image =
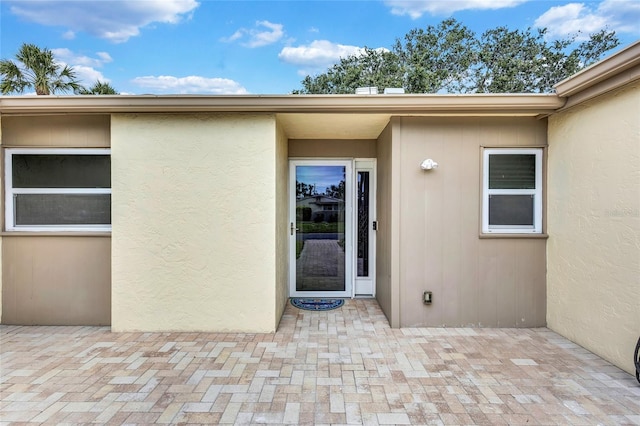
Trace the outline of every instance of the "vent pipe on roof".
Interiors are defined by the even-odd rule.
[[[378,94],[378,88],[376,87],[358,87],[360,88],[356,88],[355,94],[359,95]]]
[[[360,95],[374,95],[378,94],[378,88],[374,86],[368,87],[359,87],[355,89],[355,94]],[[384,94],[405,94],[404,88],[393,88],[389,87],[384,89]]]

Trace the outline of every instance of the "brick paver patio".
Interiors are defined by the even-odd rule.
[[[0,422],[148,424],[152,423],[265,424],[561,424],[640,424],[640,388],[635,378],[547,329],[443,329],[425,328],[391,329],[375,300],[348,300],[344,307],[330,312],[300,311],[288,304],[277,334],[150,333],[111,333],[108,328],[86,327],[31,327],[1,326]]]

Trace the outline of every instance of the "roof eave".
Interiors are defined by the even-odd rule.
[[[8,96],[0,97],[0,113],[4,114],[115,113],[169,113],[202,112],[322,113],[375,113],[398,114],[471,114],[475,113],[488,114],[543,114],[553,112],[564,105],[565,100],[554,94],[479,94],[457,95],[403,95],[234,95],[226,96],[184,95],[41,96]]]
[[[574,75],[556,84],[554,88],[559,97],[569,97],[586,90],[602,82],[613,78],[631,69],[640,65],[640,40],[639,40],[607,58],[588,67]],[[634,78],[628,78],[623,81],[625,83],[640,78],[640,72],[636,72]]]

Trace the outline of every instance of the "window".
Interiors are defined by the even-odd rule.
[[[6,230],[11,231],[107,231],[111,229],[111,188],[110,149],[5,149],[6,196],[5,211]]]
[[[483,155],[483,196],[482,233],[542,233],[542,149],[485,149]]]

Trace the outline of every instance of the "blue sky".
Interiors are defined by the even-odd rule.
[[[332,185],[339,186],[340,181],[344,180],[345,174],[345,166],[297,166],[296,171],[296,181],[315,186],[318,193],[323,194],[326,189]]]
[[[51,49],[59,60],[74,67],[82,81],[87,86],[99,79],[108,82],[123,94],[285,94],[299,88],[305,75],[323,72],[341,57],[356,53],[363,48],[391,48],[395,40],[414,28],[436,25],[444,19],[454,17],[477,33],[503,25],[513,29],[547,27],[550,37],[561,37],[581,31],[584,36],[606,27],[617,32],[622,48],[640,39],[640,0],[606,0],[577,2],[542,0],[399,0],[320,1],[300,0],[277,1],[159,0],[95,0],[73,1],[1,0],[0,5],[0,58],[12,59],[22,43],[31,43]]]

